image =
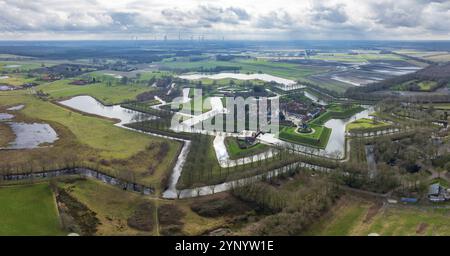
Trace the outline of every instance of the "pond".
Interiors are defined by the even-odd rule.
[[[11,149],[31,149],[38,148],[41,144],[48,143],[50,144],[54,142],[58,139],[58,135],[49,124],[35,123],[30,124],[26,123],[9,122],[6,124],[9,124],[16,136],[15,140],[6,148]]]
[[[124,108],[119,105],[106,106],[99,102],[94,98],[90,96],[77,96],[67,100],[59,102],[61,104],[76,110],[91,114],[120,120],[120,123],[118,125],[140,121],[150,120],[155,118],[154,116]]]
[[[7,109],[9,111],[16,111],[20,110],[24,108],[24,105],[22,104],[20,105],[14,106]]]
[[[230,78],[240,80],[261,80],[267,82],[274,82],[285,85],[285,86],[289,86],[297,84],[296,81],[291,80],[279,77],[266,74],[254,74],[232,73],[228,73],[206,74],[200,73],[198,74],[194,74],[180,75],[179,77],[183,79],[192,80],[196,80],[204,78],[207,78],[215,80]]]
[[[345,133],[345,128],[347,124],[361,118],[369,118],[369,114],[373,112],[373,108],[368,108],[356,114],[349,118],[345,119],[331,119],[324,124],[324,126],[333,129],[330,136],[329,141],[325,149],[327,154],[331,154],[339,152],[340,156],[343,157],[345,150],[345,140],[346,142]]]

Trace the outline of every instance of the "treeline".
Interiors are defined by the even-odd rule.
[[[124,126],[146,132],[157,134],[164,136],[172,137],[187,140],[189,140],[193,137],[188,133],[179,133],[172,131],[169,129],[171,120],[170,118],[158,118],[158,119],[140,122],[131,123],[129,124],[125,124]]]
[[[238,66],[224,66],[204,67],[204,66],[189,68],[183,68],[171,67],[163,66],[159,69],[164,70],[166,70],[181,73],[193,72],[208,73],[214,73],[227,72],[225,71],[232,72],[236,72],[242,69],[242,67]]]
[[[261,182],[242,187],[236,188],[231,192],[240,199],[256,205],[272,214],[258,222],[251,228],[253,235],[273,235],[278,236],[283,235],[300,235],[304,233],[310,225],[326,212],[333,204],[340,194],[339,187],[335,184],[326,176],[319,175],[312,178],[309,172],[302,173],[293,178],[292,183],[301,178],[303,186],[287,189],[282,185],[278,188],[267,183]],[[290,185],[288,180],[286,186]]]
[[[400,185],[400,180],[397,174],[390,169],[385,166],[378,164],[377,169],[377,173],[372,178],[367,170],[367,163],[348,162],[341,165],[334,174],[334,179],[335,177],[337,183],[347,186],[351,188],[366,190],[378,193],[385,193],[392,190],[396,188]]]
[[[178,88],[174,88],[169,92],[167,89],[158,88],[158,89],[145,92],[141,93],[136,96],[136,100],[140,102],[152,100],[154,100],[156,96],[165,101],[169,102],[173,100],[173,99],[182,95],[182,90]]]
[[[127,103],[121,104],[121,107],[132,110],[140,112],[163,118],[168,118],[172,117],[172,113],[169,111],[158,109],[153,108],[144,103],[136,102],[131,102]]]

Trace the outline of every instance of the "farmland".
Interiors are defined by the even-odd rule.
[[[72,232],[87,236],[127,235],[336,235],[433,235],[448,234],[445,208],[433,208],[427,197],[427,186],[435,181],[448,186],[448,161],[447,97],[447,64],[438,64],[396,52],[379,42],[353,48],[342,42],[320,42],[317,47],[299,42],[232,42],[201,39],[172,41],[77,42],[56,47],[42,46],[11,48],[14,54],[0,55],[1,90],[0,97],[0,204],[9,206],[0,220],[0,234],[65,235]],[[20,131],[21,125],[42,126],[57,136],[48,142],[39,142],[40,131]],[[258,104],[225,108],[216,103],[242,98],[255,99]],[[221,117],[236,130],[207,127],[207,123],[218,124]],[[38,142],[36,146],[17,148],[11,147],[20,139]],[[419,203],[410,205],[389,203],[402,198],[417,199]],[[36,224],[28,225],[22,212],[36,212],[32,219]],[[374,98],[369,88],[376,86],[381,99]],[[193,126],[189,122],[173,123],[176,117],[183,121],[192,120],[201,125]],[[384,199],[360,198],[359,194],[374,196],[382,195]],[[263,129],[261,120],[266,120],[273,131]],[[203,113],[180,113],[180,107]],[[202,97],[194,97],[194,89],[202,89]],[[32,58],[16,60],[15,56],[27,56],[27,51]],[[366,133],[391,128],[388,133]],[[390,79],[394,82],[385,87],[380,85]],[[15,192],[20,200],[13,202]],[[214,98],[213,107],[207,99]]]
[[[0,235],[64,235],[65,233],[61,228],[61,226],[54,196],[47,182],[41,184],[4,187],[0,187],[0,203],[2,206],[0,213]]]

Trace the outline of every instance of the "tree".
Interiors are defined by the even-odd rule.
[[[121,84],[126,85],[128,84],[128,77],[127,76],[123,76],[121,79]]]

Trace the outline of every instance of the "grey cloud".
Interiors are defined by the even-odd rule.
[[[279,10],[280,11],[273,11],[267,14],[259,16],[257,21],[256,23],[257,27],[267,29],[281,29],[293,27],[293,20],[292,18],[287,12]]]
[[[393,2],[388,2],[390,3],[374,4],[372,7],[374,17],[376,22],[385,26],[389,28],[402,27],[414,27],[419,25],[423,8],[418,5],[410,4],[397,4]]]
[[[345,5],[327,6],[320,5],[315,7],[312,11],[312,19],[319,22],[322,21],[330,22],[335,23],[343,23],[347,21],[348,17],[345,11],[344,6]]]
[[[322,38],[333,37],[348,38],[346,37],[363,38],[373,36],[396,36],[400,32],[405,37],[431,35],[442,36],[449,35],[450,29],[447,24],[450,19],[450,0],[379,0],[349,1],[339,0],[318,4],[314,1],[311,7],[300,0],[286,4],[281,0],[264,0],[280,8],[272,10],[264,7],[265,2],[258,2],[250,9],[247,0],[241,4],[228,5],[226,1],[212,0],[208,1],[180,0],[167,1],[145,0],[136,0],[118,7],[116,2],[112,5],[86,0],[71,1],[49,0],[0,0],[0,38],[4,32],[14,31],[24,33],[59,33],[100,34],[98,35],[134,33],[169,33],[175,31],[189,32],[194,34],[208,32],[221,34],[230,31],[242,31],[242,36],[262,34],[269,36],[284,35],[285,37],[296,36],[300,37],[305,34]]]

